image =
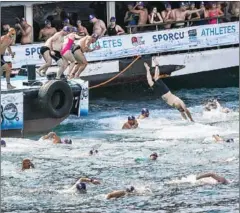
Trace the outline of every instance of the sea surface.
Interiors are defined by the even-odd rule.
[[[183,90],[175,92],[188,106],[196,123],[192,123],[182,120],[179,112],[165,104],[160,98],[146,97],[129,100],[115,100],[99,99],[90,101],[90,112],[88,117],[70,117],[54,130],[62,137],[72,138],[74,144],[70,145],[59,144],[55,145],[50,142],[38,140],[41,136],[37,134],[34,138],[20,139],[6,138],[7,147],[1,149],[1,200],[1,206],[2,212],[15,213],[73,213],[77,212],[88,213],[148,213],[156,212],[198,213],[202,212],[215,213],[230,213],[239,212],[239,100],[239,88],[225,88],[223,89],[207,89]],[[231,181],[229,185],[215,184],[199,184],[194,179],[194,175],[200,174],[213,171]],[[142,107],[147,107],[150,111],[150,118],[140,121],[139,128],[134,130],[120,130],[129,115],[139,115]],[[78,194],[68,189],[81,177],[92,177],[101,181],[100,185],[87,184],[87,194]],[[229,107],[232,111],[228,115],[217,111],[203,112],[203,103],[211,98],[218,98],[223,107]],[[125,189],[132,184],[138,190],[139,194],[111,200],[106,200],[105,195],[111,191]],[[24,158],[30,158],[36,167],[27,171],[21,171],[21,163]],[[233,138],[235,142],[231,143],[215,143],[212,138],[213,133],[227,138]],[[153,152],[157,152],[159,156],[156,161],[143,160]],[[92,156],[87,155],[93,147],[100,152]]]

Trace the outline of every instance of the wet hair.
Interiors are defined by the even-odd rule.
[[[1,145],[2,147],[6,147],[6,143],[5,140],[1,140]]]

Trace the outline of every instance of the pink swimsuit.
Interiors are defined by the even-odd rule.
[[[218,15],[218,11],[216,10],[211,11],[209,13],[209,17],[217,17]],[[215,19],[213,19],[209,20],[209,24],[217,24],[218,20],[217,18]]]
[[[62,49],[60,53],[61,53],[62,57],[68,50],[71,50],[73,42],[75,41],[69,38],[68,39],[67,45],[66,43],[65,45]]]

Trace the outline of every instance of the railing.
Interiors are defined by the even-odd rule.
[[[135,28],[135,29],[140,28],[156,27],[156,31],[158,31],[160,26],[161,27],[162,27],[166,25],[169,25],[181,23],[187,23],[187,27],[189,27],[189,23],[192,22],[206,21],[216,19],[221,19],[230,20],[226,22],[231,22],[231,18],[238,18],[239,20],[239,17],[233,16],[215,16],[217,17],[212,17],[201,19],[188,20],[180,21],[172,21],[160,23],[149,24],[139,25],[135,25],[125,26],[128,30],[129,28],[129,34],[132,34],[132,29]],[[174,26],[173,28],[171,27],[170,29],[174,29]],[[165,29],[166,31],[166,28]]]

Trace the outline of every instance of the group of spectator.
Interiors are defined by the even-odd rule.
[[[131,33],[134,33],[149,30],[149,28],[145,26],[146,24],[159,25],[159,30],[163,29],[178,28],[189,26],[208,24],[215,24],[224,19],[218,19],[222,16],[226,17],[227,12],[231,17],[229,21],[234,21],[239,20],[239,14],[240,2],[198,2],[198,6],[193,2],[180,2],[178,8],[173,9],[171,3],[165,3],[164,5],[165,9],[162,11],[158,11],[158,8],[154,6],[149,12],[144,2],[133,3],[129,2],[127,4],[128,10],[125,14],[124,21],[128,27],[126,31],[129,33],[129,29],[131,28]],[[106,26],[103,20],[98,19],[95,15],[89,15],[89,22],[93,24],[93,33],[98,34],[99,38],[105,35],[111,36],[125,34],[124,28],[117,24],[116,17],[111,17],[109,26]],[[32,43],[33,33],[32,26],[29,25],[24,18],[16,18],[16,23],[14,27],[16,29],[17,35],[21,35],[20,44],[28,44]],[[45,26],[39,31],[38,41],[45,41],[56,33],[60,28],[52,26],[53,19],[45,19]],[[65,26],[77,26],[78,31],[78,35],[83,36],[89,35],[88,29],[82,25],[82,21],[78,19],[75,23],[71,23],[70,19],[67,16],[62,22],[61,28]],[[7,33],[10,28],[9,24],[3,24],[3,33],[1,34]],[[207,20],[201,20],[206,18],[210,18]],[[201,21],[194,21],[199,20]]]

